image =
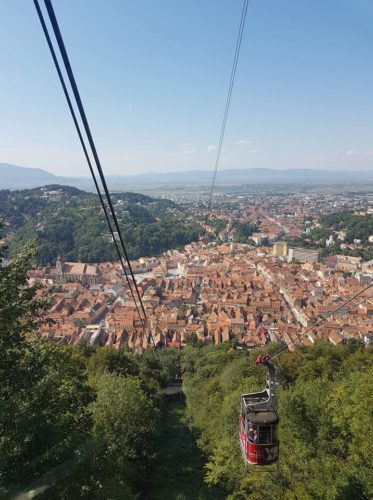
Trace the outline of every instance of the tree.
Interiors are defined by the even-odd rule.
[[[72,351],[39,340],[34,334],[42,319],[42,311],[47,299],[41,295],[38,286],[29,286],[27,280],[28,263],[36,251],[31,244],[8,265],[0,268],[0,472],[0,487],[5,492],[10,488],[37,477],[67,458],[85,437],[90,428],[90,418],[87,405],[93,398],[92,390],[87,386],[83,368],[74,359]]]
[[[93,429],[96,437],[104,442],[104,460],[110,463],[110,474],[120,478],[137,489],[142,489],[148,471],[152,464],[154,457],[153,439],[156,427],[156,422],[159,412],[142,388],[140,380],[136,377],[125,377],[107,373],[102,375],[96,383],[97,391],[97,399],[92,406],[94,425]]]
[[[67,260],[93,262],[111,261],[118,258],[96,195],[62,186],[52,186],[58,193],[56,198],[50,198],[44,189],[25,190],[15,193],[8,191],[0,191],[0,214],[3,214],[9,224],[6,231],[14,233],[9,249],[11,255],[17,255],[30,238],[35,238],[38,246],[37,259],[41,265],[53,264],[59,253]],[[145,255],[155,255],[171,248],[175,248],[198,239],[203,232],[202,227],[193,220],[187,220],[184,209],[169,200],[158,200],[134,193],[117,193],[113,199],[122,233],[130,258],[138,258]]]
[[[162,381],[164,384],[168,384],[171,382],[181,382],[181,361],[182,353],[180,349],[174,348],[166,348],[159,351],[160,362],[162,367]]]
[[[235,220],[232,225],[232,226],[234,233],[234,240],[237,242],[243,243],[247,243],[251,235],[258,230],[258,226],[255,224],[250,222],[244,221],[246,222],[240,222],[239,220]]]

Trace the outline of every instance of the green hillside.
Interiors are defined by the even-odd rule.
[[[38,248],[37,259],[40,265],[52,264],[59,254],[69,261],[98,262],[117,260],[116,250],[97,196],[72,187],[51,185],[43,188],[17,191],[0,190],[0,216],[5,220],[7,233],[11,235],[10,252],[14,256],[31,239],[35,239]],[[151,198],[137,193],[114,193],[112,197],[121,230],[130,258],[139,258],[140,256],[155,255],[198,239],[203,230],[181,207],[169,200]]]
[[[253,361],[257,351],[248,356],[230,351],[229,346],[186,350],[183,355],[184,379],[188,415],[192,426],[198,437],[198,445],[207,457],[205,478],[207,483],[224,487],[232,499],[346,499],[371,498],[373,491],[372,471],[373,449],[372,425],[373,421],[373,350],[354,342],[336,347],[321,341],[312,347],[299,348],[293,353],[281,355],[279,375],[282,388],[278,390],[280,457],[278,469],[270,473],[260,473],[253,469],[244,470],[238,440],[239,394],[265,387],[265,368],[258,368],[252,372]]]

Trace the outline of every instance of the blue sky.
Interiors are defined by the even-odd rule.
[[[105,172],[113,174],[127,174],[213,168],[241,12],[242,2],[237,0],[54,0],[55,9]],[[314,168],[356,170],[373,168],[373,1],[367,0],[250,0],[220,168]],[[43,168],[60,175],[88,175],[76,134],[31,0],[0,0],[0,162]]]

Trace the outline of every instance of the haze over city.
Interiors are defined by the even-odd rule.
[[[108,2],[88,1],[55,0],[55,8],[106,174],[131,174],[213,168],[234,50],[240,8],[227,0],[181,3],[168,0],[157,2],[112,1]],[[279,169],[298,168],[341,170],[371,170],[373,162],[373,103],[370,90],[373,86],[373,71],[370,62],[373,46],[373,4],[367,0],[301,2],[294,0],[281,1],[250,2],[220,167],[225,169],[262,167]],[[43,168],[58,175],[88,175],[71,120],[31,1],[18,2],[2,1],[0,7],[0,57],[2,61],[0,84],[1,125],[0,142],[0,162]]]

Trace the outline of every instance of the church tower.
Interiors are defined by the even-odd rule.
[[[56,263],[55,276],[55,280],[57,284],[62,284],[63,282],[63,261],[60,255],[57,258]]]

